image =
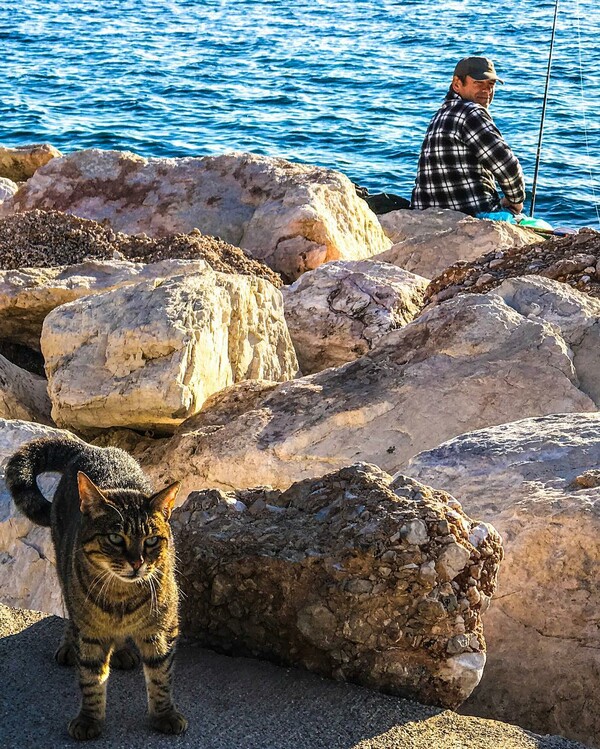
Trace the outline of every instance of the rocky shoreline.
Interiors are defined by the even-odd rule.
[[[50,148],[0,150],[0,468],[19,445],[37,436],[68,430],[99,445],[118,445],[136,457],[158,487],[179,479],[182,502],[174,521],[182,559],[183,619],[186,634],[225,653],[255,655],[440,706],[449,706],[600,747],[598,595],[593,573],[600,555],[600,480],[596,480],[600,439],[600,299],[600,233],[590,229],[563,239],[544,240],[531,231],[445,211],[398,211],[375,217],[347,178],[334,171],[246,154],[190,159],[146,159],[125,152],[90,150],[64,156]],[[62,614],[48,533],[15,514],[0,475],[0,601],[17,608]],[[9,175],[28,175],[18,186]]]

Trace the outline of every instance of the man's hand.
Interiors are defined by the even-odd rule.
[[[516,215],[522,213],[524,205],[524,203],[518,203],[516,204],[510,203],[506,197],[501,198],[501,205],[506,208],[511,212]]]

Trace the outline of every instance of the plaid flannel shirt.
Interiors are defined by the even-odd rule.
[[[508,201],[515,204],[525,202],[524,176],[518,160],[502,137],[487,109],[481,105],[463,99],[453,92],[449,92],[444,102],[430,123],[421,150],[416,181],[412,196],[412,207],[418,209],[433,207],[455,209],[472,215],[500,209],[500,196],[496,188],[497,181]]]

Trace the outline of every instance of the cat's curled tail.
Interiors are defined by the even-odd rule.
[[[5,481],[19,510],[31,521],[41,526],[50,527],[51,504],[40,491],[36,481],[38,475],[47,471],[55,471],[62,472],[69,461],[80,454],[85,443],[74,437],[47,437],[34,440],[22,446],[8,461],[5,471]]]

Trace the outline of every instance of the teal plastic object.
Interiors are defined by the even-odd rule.
[[[481,212],[476,215],[476,218],[482,219],[486,219],[496,221],[503,221],[512,224],[516,224],[517,222],[515,216],[509,211],[495,211],[493,212]]]
[[[519,226],[533,229],[537,229],[549,231],[553,231],[553,227],[547,222],[545,220],[531,217],[526,217],[521,220],[518,223]]]

